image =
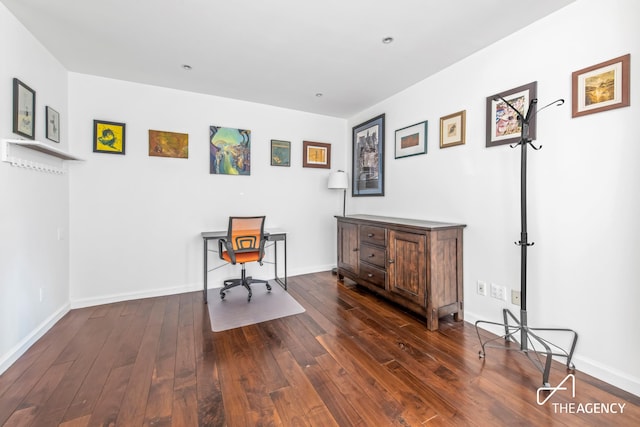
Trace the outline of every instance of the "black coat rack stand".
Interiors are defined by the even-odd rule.
[[[521,249],[521,306],[519,319],[508,309],[503,309],[503,323],[480,320],[475,323],[477,335],[481,345],[479,353],[480,359],[485,357],[487,348],[494,348],[518,351],[525,354],[542,373],[542,385],[549,388],[549,376],[553,357],[559,357],[566,358],[566,365],[568,370],[575,370],[572,359],[578,336],[576,332],[570,329],[558,328],[533,328],[528,325],[527,316],[527,248],[535,244],[528,241],[527,226],[527,146],[537,151],[541,148],[533,145],[532,140],[529,136],[529,123],[538,112],[547,107],[554,105],[559,106],[564,103],[563,98],[555,101],[536,111],[537,99],[532,99],[525,116],[510,103],[501,96],[495,96],[494,101],[502,100],[516,113],[521,124],[521,137],[519,142],[510,147],[514,148],[520,145],[521,151],[521,233],[519,242],[515,242]],[[563,333],[568,333],[571,340],[570,350],[568,352],[561,347],[539,336],[540,332]],[[489,325],[496,325],[504,328],[504,335],[483,341],[478,326],[482,324]]]

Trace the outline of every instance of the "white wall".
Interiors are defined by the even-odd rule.
[[[71,183],[71,298],[73,307],[128,298],[189,291],[201,288],[203,279],[201,231],[226,229],[229,215],[266,214],[266,226],[288,230],[288,275],[330,269],[335,263],[335,214],[341,212],[342,196],[326,188],[329,169],[302,168],[302,140],[331,143],[333,150],[332,169],[344,168],[344,145],[348,135],[345,120],[205,95],[125,82],[80,74],[69,73],[70,137],[72,152],[87,160],[74,168]],[[211,125],[251,130],[251,176],[209,175],[209,129]],[[92,152],[93,119],[126,123],[126,156]],[[149,157],[148,152],[148,129],[189,133],[189,159]],[[292,167],[270,166],[270,139],[289,140],[292,146]],[[209,274],[210,288],[219,285],[222,278],[240,274],[237,267],[234,271],[217,271]],[[269,269],[256,270],[255,276],[273,276]]]
[[[544,146],[539,152],[529,151],[529,240],[536,244],[529,249],[528,300],[529,325],[540,327],[569,327],[579,332],[575,361],[578,368],[640,395],[640,336],[635,329],[640,322],[639,310],[640,240],[640,169],[636,166],[640,155],[637,124],[640,102],[637,84],[640,80],[640,29],[637,25],[640,3],[632,0],[599,1],[581,0],[398,94],[350,119],[349,128],[381,113],[386,113],[386,181],[385,198],[349,198],[348,213],[370,213],[467,223],[464,235],[465,316],[468,321],[483,319],[501,321],[501,308],[508,307],[517,313],[520,307],[476,294],[477,279],[520,290],[520,249],[513,244],[520,239],[520,150],[505,146],[485,148],[485,97],[537,80],[540,106],[562,97],[568,102],[562,107],[552,107],[539,114],[537,143]],[[571,119],[571,72],[626,54],[631,53],[631,107]],[[394,130],[428,119],[428,154],[394,160]],[[467,145],[439,149],[439,118],[460,110],[467,110]]]
[[[55,175],[11,166],[9,162],[0,162],[0,373],[4,370],[45,331],[69,309],[69,258],[68,239],[58,240],[58,228],[65,235],[68,228],[68,175]],[[13,77],[18,78],[36,92],[35,138],[65,151],[67,147],[67,72],[0,3],[0,138],[19,139],[12,131]],[[45,139],[45,108],[47,104],[58,111],[61,118],[61,142],[57,144]],[[15,150],[17,154],[25,158],[59,167],[61,162],[26,150]],[[42,303],[39,297],[42,289]]]

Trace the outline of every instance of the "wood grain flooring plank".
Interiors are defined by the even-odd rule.
[[[179,296],[174,295],[169,297],[165,309],[154,362],[144,421],[144,425],[171,425],[171,418],[173,407],[173,393],[174,385],[175,363],[177,351],[177,341],[180,300]]]
[[[305,374],[305,369],[298,364],[292,353],[282,353],[278,359],[278,363],[291,386],[281,389],[282,393],[275,392],[271,394],[276,396],[280,399],[286,398],[280,402],[286,401],[290,413],[284,414],[279,411],[279,414],[285,425],[294,425],[297,418],[297,414],[302,414],[310,425],[335,426],[339,426],[324,403],[314,387]],[[285,416],[289,417],[294,416],[294,419],[287,419]]]
[[[109,333],[102,346],[86,350],[89,355],[97,350],[97,355],[89,370],[84,377],[83,381],[64,414],[62,421],[68,421],[84,417],[92,412],[99,399],[108,377],[116,362],[123,341],[127,339],[127,334],[138,325],[130,325],[132,316],[121,316],[127,304],[113,304],[111,313],[115,315],[112,319],[108,311],[101,306],[100,316],[91,317],[91,321],[101,322],[103,331]]]
[[[334,382],[329,372],[316,363],[316,364],[304,367],[304,373],[313,387],[320,397],[337,424],[341,426],[365,426],[366,424],[364,420],[349,402],[346,402],[344,397],[341,393],[339,388]]]
[[[122,401],[134,365],[114,367],[110,372],[101,394],[91,414],[89,425],[96,426],[106,426],[115,425]]]
[[[203,303],[202,294],[193,294],[194,300],[194,321],[197,385],[198,425],[204,427],[225,426],[224,405],[224,398],[221,391],[218,368],[218,363],[216,359],[217,348],[215,347],[207,305]]]
[[[142,425],[144,418],[150,390],[152,376],[155,366],[151,361],[155,360],[167,301],[167,296],[155,299],[144,333],[137,356],[132,369],[132,374],[128,382],[123,401],[118,414],[117,424],[136,426]]]
[[[354,377],[331,355],[328,353],[317,358],[318,363],[331,379],[340,393],[340,397],[345,404],[353,408],[362,419],[365,427],[379,424],[388,419],[388,415],[377,400],[373,399],[367,391],[369,388],[369,384]]]

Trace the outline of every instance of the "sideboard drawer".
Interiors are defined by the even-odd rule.
[[[368,244],[362,244],[359,251],[360,255],[360,260],[364,262],[372,264],[381,268],[385,269],[386,265],[385,258],[386,251],[384,247],[377,246],[373,246]]]
[[[374,245],[382,246],[386,246],[386,228],[374,226],[362,225],[360,227],[360,239],[361,243],[368,243]]]
[[[360,269],[360,277],[365,280],[385,290],[386,275],[385,271],[369,265],[361,264]]]

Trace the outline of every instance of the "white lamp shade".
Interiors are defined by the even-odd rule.
[[[329,177],[328,184],[328,189],[347,189],[349,183],[348,174],[343,171],[332,172]]]

